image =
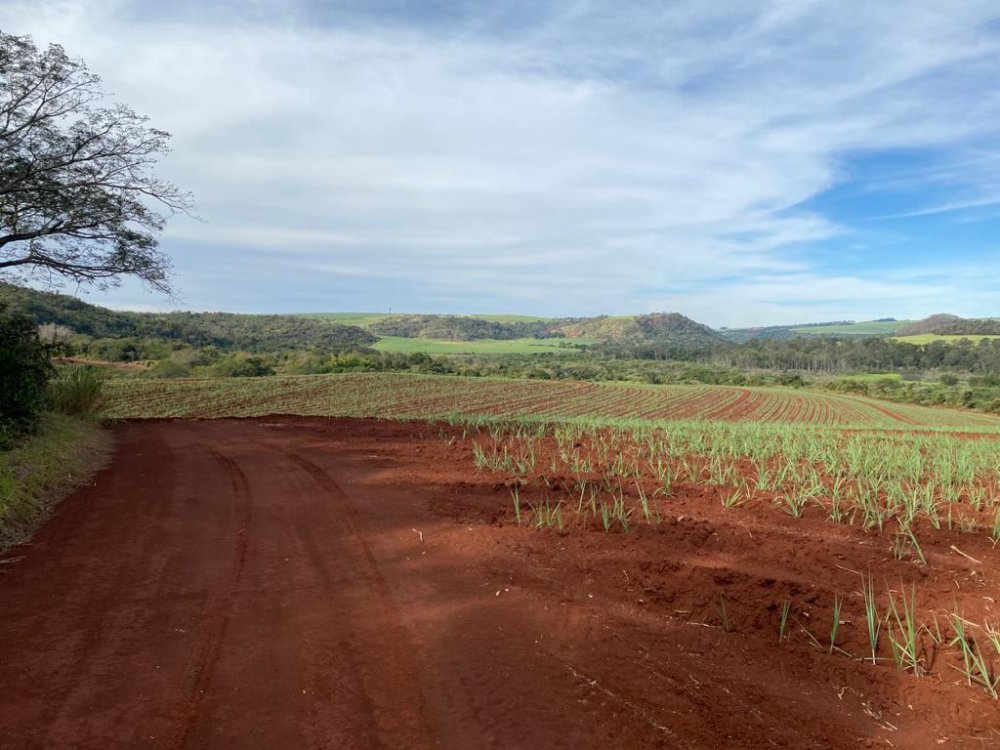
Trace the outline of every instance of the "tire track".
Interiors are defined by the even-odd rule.
[[[193,651],[194,657],[185,680],[187,687],[179,709],[182,716],[179,730],[173,739],[164,745],[172,750],[182,750],[190,745],[192,735],[199,721],[203,697],[210,682],[228,629],[248,549],[248,528],[250,517],[251,487],[246,475],[234,460],[212,449],[207,449],[207,453],[218,463],[229,476],[231,487],[230,525],[227,536],[233,548],[228,569],[221,574],[206,602],[199,640]]]
[[[364,560],[354,570],[362,579],[360,592],[377,611],[375,621],[354,622],[351,644],[345,644],[344,652],[353,667],[351,680],[361,691],[355,691],[363,711],[371,716],[374,736],[369,738],[368,747],[398,747],[397,737],[408,737],[408,748],[432,747],[431,732],[426,723],[426,702],[401,614],[395,604],[390,587],[364,534],[348,495],[325,469],[296,453],[280,452],[282,456],[303,470],[332,500],[333,513],[347,533],[346,538]],[[313,560],[331,597],[336,592],[323,560]]]

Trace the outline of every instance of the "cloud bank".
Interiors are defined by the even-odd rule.
[[[1000,201],[997,152],[1000,95],[991,84],[1000,72],[1000,36],[994,3],[731,2],[627,3],[422,3],[359,3],[170,4],[33,0],[0,7],[0,29],[62,44],[102,75],[109,90],[175,136],[163,175],[194,193],[205,224],[176,219],[163,236],[186,304],[194,308],[258,311],[331,310],[497,311],[563,315],[678,310],[717,326],[925,314],[941,309],[967,314],[999,314],[990,301],[1000,275],[991,211]],[[961,242],[933,247],[923,235],[971,218],[981,231],[963,231]],[[107,298],[118,305],[157,302],[127,285]]]

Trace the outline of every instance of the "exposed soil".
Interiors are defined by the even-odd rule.
[[[503,481],[474,469],[469,442],[446,427],[365,420],[277,417],[267,419],[130,423],[117,427],[118,456],[93,482],[66,501],[33,542],[0,563],[0,748],[615,748],[982,748],[1000,745],[1000,705],[944,664],[922,678],[816,647],[804,633],[827,640],[833,594],[846,597],[841,650],[862,655],[859,570],[917,590],[922,607],[949,610],[959,595],[977,618],[996,614],[998,557],[983,534],[925,541],[929,568],[892,560],[886,539],[851,528],[750,508],[723,510],[716,496],[695,486],[681,488],[664,523],[625,535],[579,527],[562,532],[517,527]],[[777,643],[778,609],[785,597],[794,600],[791,642]],[[979,563],[952,552],[953,543]]]

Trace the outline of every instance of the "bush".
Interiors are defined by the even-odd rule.
[[[779,385],[785,386],[789,386],[797,388],[804,387],[806,384],[804,379],[801,374],[797,373],[783,372],[777,376],[776,381]]]
[[[105,374],[96,368],[84,366],[64,368],[49,384],[48,393],[49,406],[54,410],[69,415],[92,415],[98,412],[105,404],[104,388]]]
[[[145,372],[149,377],[166,379],[171,378],[187,378],[192,376],[193,372],[191,366],[173,359],[158,361]]]
[[[255,377],[273,375],[275,370],[261,357],[235,355],[219,361],[215,367],[215,374],[226,377]]]
[[[31,317],[19,312],[10,311],[5,303],[0,302],[0,448],[9,447],[15,438],[34,429],[45,404],[46,385],[52,373],[47,348],[39,338],[36,321]]]

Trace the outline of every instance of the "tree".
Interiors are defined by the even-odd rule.
[[[51,371],[47,348],[40,340],[35,320],[29,316],[9,309],[5,303],[0,302],[0,385],[0,449],[7,447],[13,438],[33,428],[44,405],[46,387]]]
[[[82,61],[70,58],[58,44],[39,51],[30,37],[0,33],[0,272],[23,279],[37,275],[91,283],[103,288],[118,284],[122,276],[136,276],[155,289],[169,294],[169,260],[158,248],[158,236],[170,215],[191,209],[191,196],[155,176],[152,170],[159,158],[168,152],[169,133],[147,126],[148,120],[120,103],[108,107],[99,80]]]

